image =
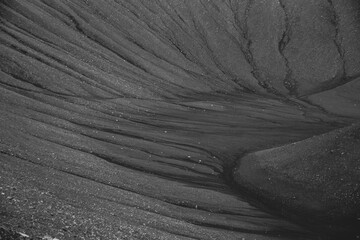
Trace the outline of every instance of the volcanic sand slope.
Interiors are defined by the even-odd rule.
[[[354,229],[359,230],[360,206],[360,168],[359,164],[360,150],[360,131],[359,124],[336,130],[298,142],[275,148],[264,150],[249,154],[242,159],[238,169],[234,169],[234,180],[242,186],[256,191],[260,198],[277,203],[281,203],[282,210],[288,209],[301,215],[312,215],[311,224],[322,219],[329,222],[337,221],[344,227],[355,224]]]
[[[0,221],[2,225],[33,236],[49,235],[60,238],[115,239],[317,239],[319,232],[308,230],[279,216],[257,208],[262,205],[232,186],[232,168],[244,153],[282,145],[327,132],[357,121],[359,116],[358,101],[360,57],[360,47],[356,39],[360,38],[359,1],[296,1],[292,0],[272,1],[249,0],[245,1],[104,1],[94,0],[72,1],[38,0],[26,1],[6,0],[0,2],[0,162]],[[340,104],[334,107],[330,100]]]

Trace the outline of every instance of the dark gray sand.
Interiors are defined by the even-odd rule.
[[[360,2],[356,0],[267,0],[212,1],[196,0],[121,1],[117,0],[2,0],[0,4],[0,239],[247,239],[357,239],[359,228],[359,129],[357,123],[360,117]]]
[[[249,154],[241,159],[239,165],[234,171],[234,181],[245,188],[257,195],[258,199],[271,202],[286,215],[295,218],[305,218],[312,215],[312,219],[307,219],[309,227],[314,224],[317,228],[322,221],[324,230],[342,233],[346,231],[353,231],[355,235],[360,226],[360,168],[359,164],[360,148],[360,124],[349,127],[343,128],[304,140],[280,147],[263,150]]]

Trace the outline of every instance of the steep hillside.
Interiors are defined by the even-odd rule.
[[[278,203],[264,204],[263,198],[254,199],[254,195],[233,184],[233,168],[244,154],[277,147],[337,129],[359,121],[360,61],[360,3],[356,0],[211,0],[130,0],[2,0],[0,6],[0,230],[9,229],[9,233],[23,233],[35,238],[47,235],[61,239],[77,238],[85,239],[184,239],[327,239],[333,232],[322,232],[330,224],[319,220],[318,227],[308,228],[306,223],[312,213],[295,220],[288,216],[293,209],[279,212]],[[304,192],[302,187],[290,188],[277,194]],[[357,180],[357,173],[352,172],[345,184]],[[354,163],[334,160],[334,170],[337,165]],[[346,234],[354,230],[344,229],[340,234]],[[274,175],[287,174],[283,169]],[[328,174],[345,174],[345,170]],[[358,206],[356,201],[347,211]],[[258,176],[266,179],[268,172]]]
[[[292,211],[301,216],[312,215],[311,224],[324,220],[332,223],[336,222],[344,227],[355,227],[359,230],[360,224],[360,130],[359,124],[297,142],[275,148],[264,150],[249,154],[242,159],[238,168],[234,170],[234,179],[242,186],[256,193],[261,199],[278,203],[282,203],[280,207]]]

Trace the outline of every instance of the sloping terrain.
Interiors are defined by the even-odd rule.
[[[325,221],[310,229],[305,223],[313,214],[289,220],[286,213],[260,199],[233,183],[233,169],[244,154],[287,144],[347,126],[359,120],[360,60],[360,3],[356,0],[241,0],[237,1],[169,0],[146,1],[94,0],[5,0],[0,2],[0,226],[35,237],[51,236],[63,239],[327,239],[334,234]],[[353,230],[332,225],[331,229],[344,236]],[[349,182],[360,180],[358,170],[353,170]],[[284,190],[303,193],[301,186]],[[334,160],[334,168],[344,162]],[[359,166],[354,156],[352,164]]]
[[[318,221],[337,222],[344,227],[349,227],[353,225],[353,229],[359,229],[360,209],[360,174],[359,160],[360,154],[360,131],[359,124],[336,130],[298,142],[275,148],[264,150],[249,154],[243,158],[238,168],[234,170],[234,179],[242,186],[256,191],[260,198],[277,203],[281,202],[281,208],[293,211],[300,215],[312,215],[311,224]]]

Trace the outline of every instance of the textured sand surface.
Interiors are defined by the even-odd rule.
[[[281,203],[281,208],[293,211],[300,215],[311,215],[313,219],[309,221],[313,224],[322,220],[330,223],[335,222],[345,228],[353,228],[354,234],[359,231],[360,205],[359,176],[360,136],[359,124],[333,131],[298,142],[275,148],[264,150],[249,154],[242,159],[239,168],[234,171],[234,177],[236,182],[251,189],[255,189],[260,199],[266,199],[275,203]]]
[[[171,0],[146,1],[142,0],[5,0],[0,2],[0,228],[0,234],[7,229],[34,237],[50,236],[64,239],[329,239],[328,222],[319,221],[310,229],[305,222],[313,217],[312,212],[298,218],[289,216],[293,209],[279,210],[279,202],[266,204],[266,197],[257,194],[262,183],[250,187],[233,177],[234,166],[241,171],[241,159],[245,154],[281,146],[347,126],[358,121],[360,116],[359,82],[360,66],[360,3],[356,0],[241,0],[237,1]],[[360,181],[356,151],[348,149],[352,155],[351,164],[355,165],[347,182]],[[283,185],[289,188],[276,194],[304,192],[303,186]],[[252,170],[265,179],[268,173],[261,167]],[[334,168],[350,162],[335,159],[332,164]],[[282,169],[276,174],[281,182],[286,169]],[[358,208],[358,199],[347,211]],[[295,179],[298,175],[297,171],[288,173]],[[255,176],[248,172],[248,182]],[[305,174],[303,183],[309,181]],[[317,173],[314,169],[309,176]]]

